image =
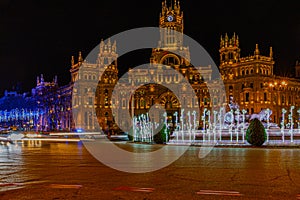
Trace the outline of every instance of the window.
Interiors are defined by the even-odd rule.
[[[249,97],[250,97],[249,93],[246,93],[245,96],[245,101],[248,102],[249,102]]]
[[[178,74],[175,74],[175,82],[178,82],[179,81],[179,77]]]
[[[93,98],[92,97],[88,97],[88,104],[91,105],[93,104]]]
[[[107,97],[108,95],[108,90],[106,89],[105,88],[104,93]]]
[[[218,101],[216,97],[213,99],[213,104],[216,105],[217,105]]]
[[[264,93],[264,101],[267,101],[267,93]]]
[[[104,64],[107,65],[108,63],[108,58],[104,58]]]
[[[233,90],[233,86],[231,84],[229,87],[229,90]]]

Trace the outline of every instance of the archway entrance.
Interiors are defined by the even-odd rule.
[[[174,130],[176,121],[175,116],[174,117],[175,112],[177,112],[179,116],[180,110],[180,103],[178,99],[172,92],[168,91],[168,92],[162,94],[159,98],[160,105],[166,110],[167,114],[167,120],[169,127],[172,130],[170,131]]]

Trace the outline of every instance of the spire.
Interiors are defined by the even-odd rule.
[[[104,44],[105,46],[103,39],[101,39],[100,46],[100,53],[104,51]]]
[[[115,54],[116,52],[116,40],[115,40],[112,47],[112,50]]]
[[[239,47],[239,36],[237,34],[236,41],[236,46]]]
[[[78,62],[83,62],[82,54],[80,50],[79,53]]]
[[[108,38],[108,44],[107,42],[108,50],[110,53],[111,51],[111,40],[112,39]]]
[[[44,78],[42,73],[41,76],[40,82],[43,83],[44,82]]]
[[[236,46],[236,34],[235,31],[232,38],[233,44],[231,45]]]
[[[224,47],[224,43],[223,36],[221,34],[220,41],[220,48]]]
[[[39,81],[39,76],[37,76],[37,81],[36,79],[37,85],[39,85],[40,79]]]
[[[274,48],[270,47],[270,58],[273,59],[273,49]]]
[[[228,34],[226,32],[225,37],[225,41],[228,41]]]
[[[225,47],[229,46],[228,45],[228,38],[229,40],[227,33],[225,35]]]
[[[71,61],[71,66],[74,66],[75,63],[74,56],[72,56]]]
[[[255,55],[259,55],[260,53],[259,49],[258,44],[256,44],[256,48],[254,54]]]
[[[54,83],[57,84],[58,83],[57,80],[57,75],[55,75],[54,79]]]

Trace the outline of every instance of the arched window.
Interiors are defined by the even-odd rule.
[[[248,92],[245,94],[245,102],[249,102],[250,96]]]
[[[106,88],[104,91],[105,96],[108,96],[108,90]]]
[[[162,64],[167,65],[179,65],[180,63],[179,59],[177,57],[173,56],[168,56],[164,58],[162,62]]]

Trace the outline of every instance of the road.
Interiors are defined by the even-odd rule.
[[[0,199],[15,199],[19,200],[26,199],[99,199],[120,200],[126,199],[130,200],[137,199],[141,200],[160,199],[279,199],[300,199],[300,163],[299,148],[215,148],[205,157],[201,159],[198,157],[199,147],[191,147],[176,161],[167,167],[153,172],[143,173],[128,173],[109,168],[101,163],[88,152],[82,143],[45,142],[27,143],[17,145],[0,145]],[[129,151],[136,149],[146,149],[151,152],[161,146],[139,145],[120,143],[119,146]]]

